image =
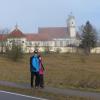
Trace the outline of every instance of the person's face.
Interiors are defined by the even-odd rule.
[[[37,56],[39,54],[36,53],[33,55]]]

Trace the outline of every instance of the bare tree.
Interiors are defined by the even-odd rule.
[[[7,36],[8,32],[9,34],[9,29],[7,28],[3,28],[5,29],[1,29],[0,32],[1,37],[0,44],[1,51],[0,52],[2,55],[5,51],[6,47],[6,40],[5,40]]]

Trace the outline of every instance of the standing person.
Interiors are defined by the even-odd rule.
[[[40,81],[39,86],[42,88],[44,88],[44,68],[41,57],[39,57],[40,63],[39,76],[40,74]]]
[[[31,58],[30,56],[30,64],[31,78],[31,87],[33,87],[33,86],[34,76],[35,78],[35,88],[38,88],[39,86],[40,78],[39,74],[40,64],[39,55],[37,49],[36,51],[35,49],[34,54]]]

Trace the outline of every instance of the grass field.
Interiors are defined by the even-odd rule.
[[[44,56],[44,60],[47,66],[46,67],[46,81],[48,85],[50,85],[63,88],[81,88],[89,90],[100,90],[100,55],[93,55],[87,56],[83,55],[71,54],[59,54],[57,55],[49,55],[45,57]]]
[[[89,56],[77,54],[50,54],[44,55],[42,54],[45,70],[45,85],[54,87],[65,88],[71,88],[87,90],[92,91],[100,91],[100,55],[91,55]],[[4,57],[0,57],[0,80],[4,80],[12,82],[21,83],[30,83],[30,78],[29,61],[30,55],[25,55],[23,59],[22,60],[18,62],[14,62],[9,59],[8,59]],[[82,100],[81,98],[80,100]]]
[[[71,54],[50,54],[46,55],[42,55],[45,69],[45,84],[49,86],[59,87],[64,88],[78,88],[89,89],[93,89],[100,90],[100,55],[93,55],[87,56],[83,55]],[[25,82],[30,83],[30,78],[29,61],[30,55],[25,55],[23,59],[19,62],[13,62],[10,60],[6,58],[0,57],[0,80],[4,80],[14,82],[27,83]]]

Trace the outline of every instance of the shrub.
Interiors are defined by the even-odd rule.
[[[17,61],[23,57],[23,53],[21,47],[21,46],[16,45],[12,45],[12,48],[11,49],[7,49],[6,54],[8,58],[14,61]]]

